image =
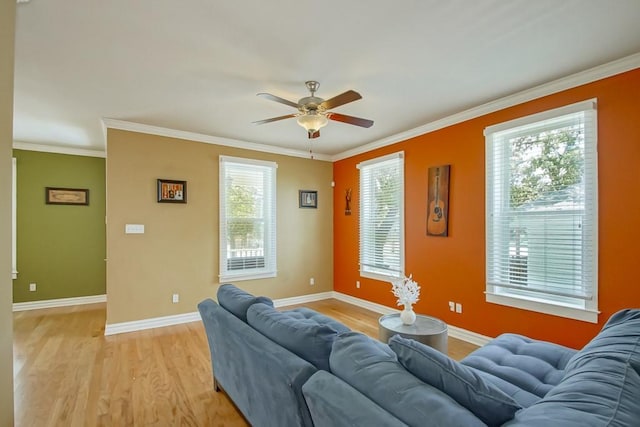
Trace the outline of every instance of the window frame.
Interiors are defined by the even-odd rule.
[[[487,127],[484,132],[486,155],[485,159],[486,177],[486,255],[485,259],[486,275],[486,301],[492,303],[594,323],[598,321],[598,199],[597,144],[597,99],[591,99]],[[490,233],[493,228],[492,219],[496,198],[493,191],[500,192],[505,199],[508,195],[509,180],[504,177],[509,175],[510,169],[500,168],[499,172],[493,173],[499,168],[494,164],[493,137],[496,133],[503,133],[512,130],[514,135],[521,126],[541,126],[541,122],[559,120],[563,116],[580,112],[593,115],[589,120],[585,120],[584,131],[585,138],[584,181],[588,183],[585,188],[584,217],[590,230],[582,240],[582,265],[591,264],[591,271],[589,287],[592,292],[591,298],[578,303],[578,298],[563,298],[538,291],[534,293],[506,287],[491,283],[490,277],[492,273],[491,254],[494,249],[490,244]],[[504,237],[502,232],[496,231],[493,235],[497,238]],[[493,176],[501,172],[503,176],[498,178]],[[529,130],[528,134],[534,134],[535,130]],[[508,161],[509,156],[501,156]],[[523,218],[531,213],[522,214]]]
[[[277,249],[276,240],[277,234],[276,225],[277,221],[276,212],[276,206],[277,200],[276,195],[277,163],[268,161],[228,156],[220,156],[219,164],[219,277],[221,282],[228,281],[238,281],[277,277]],[[263,182],[263,189],[265,196],[263,209],[264,219],[264,235],[263,239],[264,253],[264,266],[259,268],[241,269],[233,270],[228,268],[229,260],[227,246],[227,214],[226,210],[227,204],[226,200],[227,190],[227,172],[232,165],[236,165],[240,167],[253,166],[263,169],[263,173],[269,173],[268,182]]]
[[[405,268],[405,227],[404,223],[405,209],[404,161],[404,150],[365,161],[358,164],[359,174],[360,205],[359,212],[359,271],[361,277],[373,279],[388,282],[404,276]],[[365,192],[365,184],[363,176],[370,167],[374,167],[392,160],[398,160],[399,191],[397,196],[398,204],[398,235],[397,233],[399,257],[397,270],[386,269],[379,267],[366,267],[369,263],[364,259],[365,255],[366,235],[364,228],[366,220],[370,215],[365,204],[364,196]]]

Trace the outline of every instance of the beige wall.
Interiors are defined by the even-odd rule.
[[[12,343],[13,334],[12,319],[11,240],[11,204],[3,202],[0,206],[0,426],[13,426],[13,366]],[[12,0],[0,0],[0,194],[11,194],[12,169],[11,162],[13,131],[13,83],[15,12],[16,2]]]
[[[219,155],[226,155],[272,161],[277,162],[277,251],[278,274],[276,278],[235,282],[239,286],[252,293],[277,299],[333,290],[332,164],[328,162],[265,153],[119,130],[109,129],[107,135],[107,324],[194,312],[202,299],[215,296],[219,283],[218,198]],[[187,204],[156,203],[156,182],[158,178],[187,180]],[[319,206],[317,210],[298,208],[298,189],[318,190]],[[124,234],[124,227],[128,224],[145,224],[145,235]],[[180,293],[180,303],[172,305],[171,298],[173,292]],[[308,285],[311,277],[315,278],[315,286]]]

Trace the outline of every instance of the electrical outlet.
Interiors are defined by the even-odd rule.
[[[448,302],[449,306],[449,310],[453,312],[454,310],[455,312],[455,303],[452,301],[450,301]]]
[[[37,290],[37,286],[36,283],[30,283],[29,286],[29,290],[30,292],[34,292]]]
[[[359,289],[360,289],[360,281],[356,281],[356,288]]]
[[[172,302],[175,303],[179,303],[179,294],[175,293],[176,294],[173,294],[172,298]]]
[[[313,286],[314,284],[315,286],[315,280],[312,276],[309,281],[309,285]]]
[[[455,305],[455,309],[456,313],[462,313],[462,304],[460,303],[456,303]]]

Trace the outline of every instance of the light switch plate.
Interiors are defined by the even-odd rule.
[[[125,233],[128,234],[144,234],[144,224],[126,224],[125,227]]]

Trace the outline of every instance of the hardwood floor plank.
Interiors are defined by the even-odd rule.
[[[104,337],[104,329],[106,314],[105,303],[88,305],[18,312],[14,313],[14,359],[15,423],[16,427],[47,426],[114,426],[205,426],[246,427],[246,422],[225,393],[213,391],[210,356],[203,325],[199,322]],[[336,300],[331,299],[303,305],[336,319],[352,329],[377,339],[379,314]],[[456,360],[461,358],[477,347],[465,342],[449,338],[449,352]]]

